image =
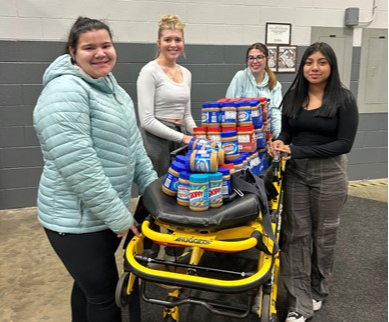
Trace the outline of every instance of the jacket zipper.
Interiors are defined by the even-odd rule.
[[[84,211],[83,207],[84,205],[82,201],[80,199],[80,215],[83,216]]]

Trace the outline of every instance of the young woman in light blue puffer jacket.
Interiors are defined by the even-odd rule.
[[[130,97],[117,83],[111,72],[116,62],[116,54],[109,27],[101,21],[80,17],[73,26],[70,32],[67,47],[68,53],[59,57],[49,66],[44,75],[44,87],[34,111],[34,125],[40,142],[44,160],[44,166],[38,193],[38,220],[42,225],[54,249],[74,279],[72,295],[72,321],[115,322],[121,321],[121,315],[113,300],[118,276],[114,254],[122,238],[130,228],[134,234],[139,235],[130,210],[132,181],[136,183],[141,194],[157,176],[147,155],[137,126],[133,103]]]
[[[269,65],[269,50],[266,45],[259,43],[254,43],[246,50],[246,61],[247,67],[243,70],[237,72],[231,81],[226,94],[226,98],[248,98],[265,97],[270,99],[271,121],[272,137],[276,139],[281,131],[281,115],[282,113],[280,105],[282,100],[282,86],[277,80],[276,76],[270,68]]]

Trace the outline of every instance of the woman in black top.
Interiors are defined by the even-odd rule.
[[[285,95],[282,104],[283,111],[281,135],[272,144],[271,154],[286,153],[288,160],[284,180],[284,188],[285,192],[283,218],[283,245],[281,255],[281,277],[288,293],[288,315],[285,322],[304,322],[320,309],[324,300],[329,292],[329,280],[331,276],[336,235],[340,220],[340,212],[347,196],[347,158],[345,154],[351,150],[358,126],[358,112],[355,99],[350,91],[343,86],[340,80],[336,56],[332,48],[327,43],[313,43],[304,53],[296,78]]]

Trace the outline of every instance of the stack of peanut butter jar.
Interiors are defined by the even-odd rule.
[[[177,155],[175,159],[171,164],[163,182],[162,191],[168,195],[176,198],[179,205],[187,207],[193,211],[205,211],[211,208],[217,208],[223,206],[223,200],[231,195],[231,174],[249,168],[255,175],[259,175],[268,168],[267,142],[271,142],[271,115],[269,107],[270,100],[264,97],[259,98],[229,99],[225,98],[202,105],[202,126],[194,128],[193,138],[188,145],[187,155]]]

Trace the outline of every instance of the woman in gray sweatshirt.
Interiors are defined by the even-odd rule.
[[[191,88],[191,74],[189,70],[175,62],[184,53],[184,25],[177,16],[163,16],[159,23],[158,39],[157,43],[159,54],[157,58],[144,66],[141,71],[137,81],[138,111],[145,147],[159,177],[165,175],[170,165],[170,152],[176,149],[183,144],[188,144],[192,137],[193,129],[196,125],[191,114],[190,94]]]

